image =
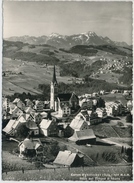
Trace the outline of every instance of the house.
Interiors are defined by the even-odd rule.
[[[106,105],[105,109],[106,108],[107,115],[117,116],[120,115],[125,114],[126,110],[126,109],[120,101],[114,101],[116,102],[111,102],[104,104]]]
[[[74,142],[79,145],[91,144],[95,144],[96,142],[96,135],[95,137],[94,133],[92,129],[84,129],[86,130],[76,131],[74,132],[73,136],[72,136],[69,138],[67,138],[71,141],[75,141]]]
[[[61,94],[58,94],[57,98],[58,102],[58,112],[61,117],[68,116],[77,110],[78,110],[79,104],[79,99],[75,93],[65,93]]]
[[[7,124],[6,126],[2,131],[11,136],[14,136],[14,131],[13,127],[12,127],[16,120],[12,120],[12,118]]]
[[[102,95],[106,94],[105,93],[105,91],[104,90],[100,90],[99,94],[100,93]]]
[[[43,112],[44,106],[44,102],[42,101],[36,100],[35,103],[34,107],[33,107],[36,111],[37,112]]]
[[[78,131],[88,129],[88,125],[86,121],[85,121],[81,115],[77,115],[72,121],[70,124],[70,126],[74,131]]]
[[[40,123],[42,119],[42,115],[39,113],[34,113],[32,114],[33,118],[33,119],[36,124],[40,124]]]
[[[22,115],[26,121],[26,122],[31,121],[33,121],[33,117],[32,114],[29,114],[26,113],[22,114]]]
[[[34,121],[29,121],[26,123],[26,127],[31,131],[29,132],[33,132],[33,135],[38,135],[39,133],[39,129],[37,125]]]
[[[31,107],[32,108],[34,106],[33,102],[29,99],[25,99],[25,103],[26,107]]]
[[[7,98],[2,98],[2,106],[3,110],[7,110],[6,111],[10,109],[9,103],[10,105],[10,100]]]
[[[73,153],[70,151],[66,150],[64,151],[59,151],[59,152],[56,158],[53,163],[53,164],[65,167],[74,167],[81,166],[84,164],[83,157],[85,156],[79,153]]]
[[[126,108],[122,103],[121,101],[115,101],[114,104],[116,112],[117,110],[117,115],[122,115],[126,113]]]
[[[47,118],[48,114],[47,112],[42,112],[41,114],[40,112],[42,119]]]
[[[38,155],[38,149],[39,151],[40,152],[42,148],[40,150],[39,147],[43,145],[42,144],[40,140],[41,139],[32,139],[26,138],[24,141],[20,142],[18,146],[19,146],[20,152],[20,157],[23,157],[23,154],[26,153],[28,154],[26,155],[36,155],[36,152]]]
[[[90,111],[88,110],[87,112],[89,116],[89,120],[88,125],[92,125],[97,124],[101,122],[102,122],[102,118],[98,117],[98,114],[94,111]]]
[[[19,116],[17,119],[13,120],[10,120],[7,125],[3,130],[3,131],[12,136],[14,136],[16,131],[17,131],[18,127],[23,123],[23,124],[26,123],[26,119],[22,116],[24,115]]]
[[[127,105],[127,110],[130,111],[133,109],[133,105],[132,100],[128,100]]]
[[[99,117],[103,119],[107,118],[107,113],[105,108],[98,108],[97,107],[96,112],[98,114],[98,118]]]
[[[67,138],[73,135],[74,131],[70,126],[70,123],[66,123],[62,122],[60,123],[58,123],[58,127],[59,131],[58,136],[61,137],[67,137]]]
[[[41,123],[39,124],[41,131],[42,134],[46,136],[58,136],[58,129],[57,124],[53,118],[52,120],[46,119],[42,119]]]
[[[105,108],[108,116],[116,116],[117,114],[116,110],[115,109],[114,102],[106,102],[105,104]]]
[[[93,101],[91,100],[87,100],[81,104],[81,109],[85,110],[88,109],[89,110],[93,108]]]
[[[9,113],[9,115],[10,113],[12,118],[16,118],[23,114],[23,111],[21,109],[16,106],[12,109],[10,109]]]
[[[24,110],[25,106],[25,104],[18,98],[16,98],[12,103],[16,105],[19,109]]]

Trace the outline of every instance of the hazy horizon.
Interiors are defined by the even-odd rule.
[[[90,31],[95,32],[98,36],[107,37],[114,41],[125,42],[132,46],[132,2],[122,2],[112,1],[106,2],[102,1],[100,2],[84,1],[86,2],[73,1],[69,2],[65,1],[58,2],[46,1],[4,1],[3,4],[3,38],[8,38],[14,36],[23,36],[25,35],[38,37],[44,35],[48,36],[52,33],[57,33],[63,35],[69,35],[78,34]]]

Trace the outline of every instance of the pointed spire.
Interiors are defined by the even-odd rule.
[[[56,75],[55,66],[54,64],[53,76],[52,81],[54,85],[55,85],[59,84],[57,82]]]

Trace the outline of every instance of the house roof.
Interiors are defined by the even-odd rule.
[[[92,129],[84,129],[86,130],[76,131],[74,132],[73,136],[70,137],[69,140],[75,141],[75,142],[79,140],[84,140],[96,138],[96,135],[95,137],[94,133]]]
[[[18,144],[20,145],[17,146],[21,146],[22,144],[26,147],[24,148],[30,149],[34,149],[40,147],[38,146],[39,144],[42,145],[39,139],[31,139],[25,138],[27,139],[23,139],[25,140]]]
[[[69,166],[74,162],[75,158],[77,155],[77,153],[73,153],[70,151],[59,151],[59,152],[56,158],[53,163],[56,164],[64,165]]]
[[[88,112],[85,110],[81,110],[81,114],[85,117],[89,116]]]
[[[79,118],[77,117],[75,118],[74,118],[70,124],[70,127],[73,129],[78,129],[79,130],[85,121],[80,117]]]
[[[60,101],[69,101],[72,96],[73,95],[77,96],[75,97],[78,98],[77,95],[76,95],[73,93],[61,93],[57,95],[59,96],[58,97]]]
[[[52,122],[52,120],[47,119],[43,119],[40,124],[40,127],[44,129],[48,129],[49,125],[50,126]]]
[[[33,111],[35,110],[30,107],[26,107],[25,110],[26,113],[31,112],[35,112]]]
[[[15,98],[13,102],[11,103],[16,103],[20,101],[20,99],[19,98]]]
[[[12,129],[12,127],[16,120],[10,120],[6,126],[3,130],[5,132],[8,134],[9,134]]]
[[[58,94],[58,97],[60,101],[69,101],[72,95],[71,93],[60,93],[62,94]]]

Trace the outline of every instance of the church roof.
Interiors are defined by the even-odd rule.
[[[57,95],[59,96],[58,97],[60,101],[69,101],[71,97],[73,94],[78,98],[77,95],[76,95],[73,93],[61,93]]]

